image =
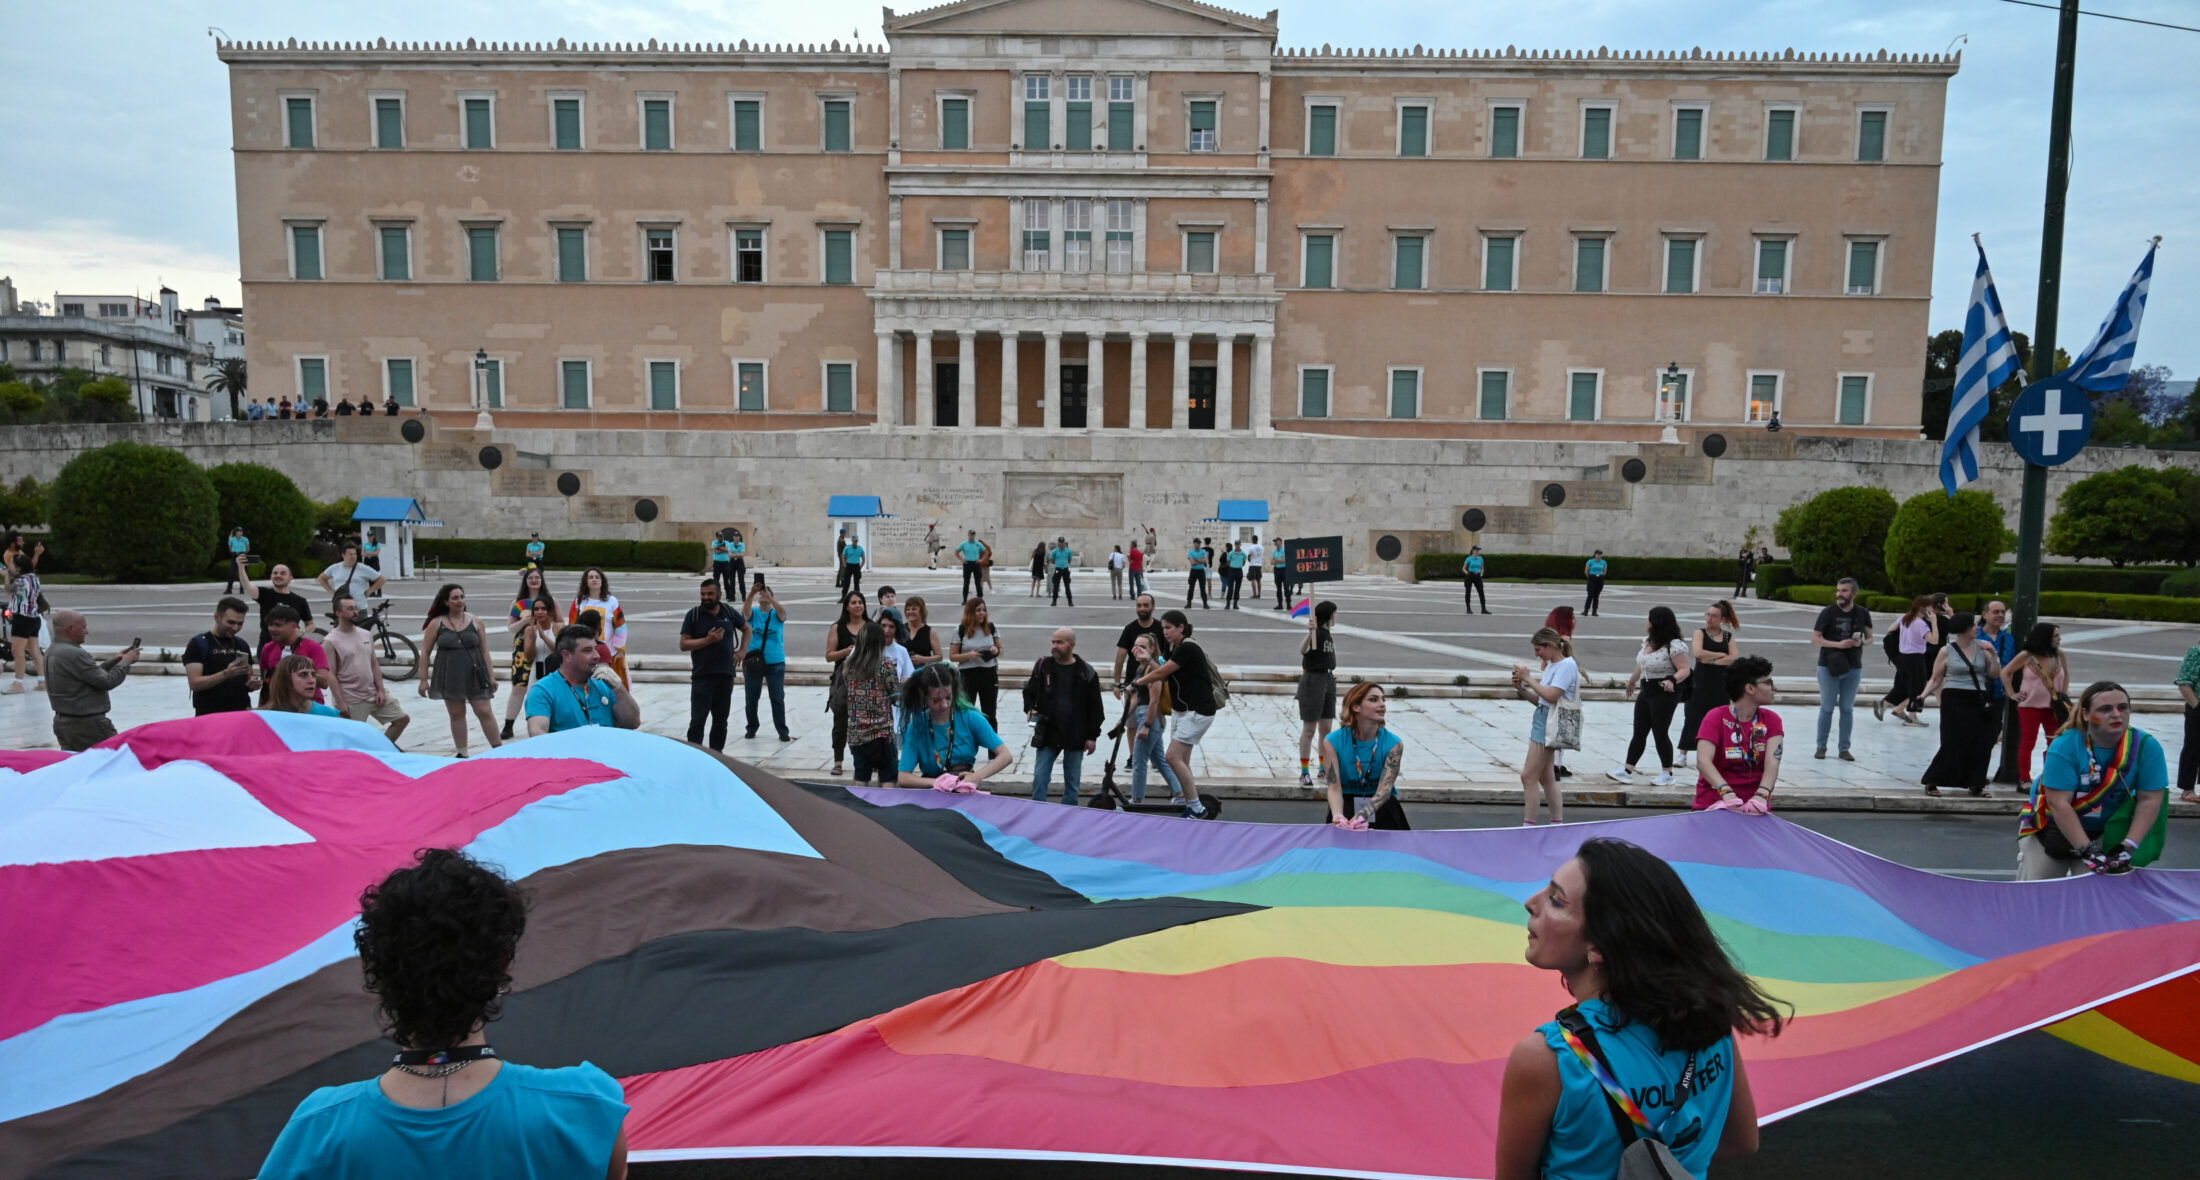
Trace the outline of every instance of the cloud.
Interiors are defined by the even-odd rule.
[[[123,233],[97,220],[53,219],[33,224],[0,226],[0,274],[13,278],[20,298],[50,301],[56,292],[79,294],[121,294],[134,292],[150,297],[164,284],[176,290],[184,307],[196,307],[206,297],[215,296],[236,307],[241,293],[235,256],[192,249],[167,240]]]

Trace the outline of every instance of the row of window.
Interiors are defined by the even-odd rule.
[[[550,144],[559,151],[588,151],[585,92],[553,92],[546,99],[545,115]],[[484,151],[497,148],[497,94],[489,91],[459,93],[459,135],[464,149]],[[404,92],[370,92],[373,144],[377,150],[403,150],[407,145],[407,101]],[[639,134],[637,147],[646,151],[672,151],[674,143],[674,96],[645,94],[638,97]],[[729,147],[736,151],[764,151],[763,94],[729,94]],[[852,150],[853,96],[827,93],[818,95],[820,135],[819,149],[829,153]],[[318,148],[318,95],[310,93],[284,94],[286,147],[303,150]]]
[[[132,305],[128,303],[114,302],[101,302],[96,305],[98,309],[97,317],[106,319],[127,318],[132,316]],[[61,314],[66,316],[84,317],[86,304],[79,302],[66,302],[61,305]]]
[[[598,375],[594,360],[559,358],[556,362],[552,405],[568,409],[590,409],[596,405]],[[821,361],[822,382],[813,404],[782,407],[789,410],[852,414],[856,407],[856,364],[852,361]],[[644,363],[642,396],[650,410],[681,410],[683,362],[670,359],[647,359]],[[761,412],[772,409],[769,359],[735,359],[731,363],[738,410]],[[386,357],[380,361],[381,388],[379,400],[407,407],[419,404],[418,364],[416,358]],[[329,398],[329,357],[299,356],[294,358],[296,386],[299,396],[309,402]],[[481,395],[491,410],[505,407],[505,360],[489,357],[483,369]],[[472,405],[471,391],[455,403]]]
[[[1619,157],[1613,129],[1620,105],[1616,100],[1592,99],[1580,103],[1576,142],[1579,159],[1610,159]],[[1523,100],[1492,100],[1488,105],[1488,133],[1478,153],[1493,158],[1520,157],[1528,106]],[[1799,136],[1801,105],[1766,104],[1759,137],[1764,161],[1795,161],[1801,152]],[[1682,102],[1669,106],[1668,159],[1703,160],[1709,105]],[[1400,158],[1424,157],[1431,154],[1431,103],[1402,98],[1395,103],[1395,151]],[[1310,156],[1337,156],[1344,105],[1340,99],[1308,98],[1303,151]],[[1853,158],[1861,162],[1884,162],[1889,108],[1867,106],[1855,112]]]
[[[1473,405],[1476,419],[1494,421],[1513,419],[1514,370],[1485,367],[1476,371]],[[1387,368],[1387,416],[1396,420],[1422,417],[1425,368],[1421,366],[1394,366]],[[1604,372],[1600,370],[1570,370],[1567,375],[1566,420],[1595,422],[1604,416]],[[1299,416],[1305,418],[1332,417],[1335,366],[1299,366]],[[1836,423],[1860,426],[1869,420],[1873,374],[1837,373]],[[1786,383],[1784,372],[1750,372],[1744,422],[1764,422],[1781,412]],[[1685,370],[1670,380],[1659,372],[1654,412],[1656,420],[1696,421],[1690,393],[1694,372]]]
[[[413,226],[409,223],[377,223],[376,228],[377,273],[383,281],[418,282],[413,252]],[[648,283],[678,282],[678,232],[676,227],[639,226],[643,279]],[[502,279],[501,225],[464,225],[467,280],[494,283]],[[587,282],[590,274],[590,231],[586,225],[553,225],[556,246],[554,280],[561,282]],[[321,222],[292,222],[289,227],[290,277],[314,282],[326,278]],[[766,282],[766,229],[760,226],[729,228],[733,264],[732,281],[739,283]],[[855,230],[829,228],[818,231],[823,283],[844,286],[855,281]]]
[[[14,344],[23,344],[28,363],[68,364],[71,358],[67,340],[56,339],[49,342],[37,339],[14,341],[0,339],[0,363],[11,363]],[[186,381],[195,380],[195,361],[165,352],[155,352],[153,358],[154,372],[163,375],[174,375],[180,369]],[[112,345],[101,343],[95,348],[98,368],[110,371],[114,366]]]
[[[1664,267],[1659,289],[1666,293],[1687,294],[1700,291],[1704,243],[1701,233],[1664,233]],[[1416,290],[1432,288],[1430,234],[1392,230],[1391,289]],[[1481,290],[1516,291],[1524,234],[1484,232],[1481,236]],[[1793,291],[1794,236],[1759,235],[1754,239],[1757,258],[1753,291],[1759,294],[1778,295]],[[1608,291],[1612,238],[1604,234],[1575,234],[1572,291],[1593,293]],[[1340,233],[1324,230],[1302,233],[1300,287],[1308,289],[1335,289]],[[1846,237],[1847,262],[1844,289],[1848,295],[1880,294],[1885,239],[1874,237]]]

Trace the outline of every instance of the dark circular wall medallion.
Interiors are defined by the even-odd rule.
[[[658,515],[658,507],[652,499],[643,498],[637,501],[634,506],[634,512],[637,519],[645,523],[653,521]]]
[[[1621,476],[1626,482],[1633,483],[1641,482],[1646,476],[1647,472],[1646,464],[1640,458],[1628,458],[1621,467]]]
[[[425,423],[417,418],[403,420],[400,426],[400,435],[409,443],[418,443],[424,440],[427,432]]]
[[[1554,508],[1561,506],[1566,501],[1566,490],[1561,484],[1552,483],[1545,486],[1541,494],[1541,499],[1546,506]]]
[[[1382,561],[1394,561],[1400,556],[1403,550],[1403,545],[1400,539],[1394,535],[1383,535],[1376,543],[1376,554]]]
[[[556,487],[561,494],[569,497],[577,494],[581,487],[581,482],[577,474],[570,472],[560,473],[556,480]]]
[[[1464,529],[1470,532],[1480,532],[1487,526],[1487,516],[1481,509],[1469,509],[1462,516],[1461,522]]]
[[[494,470],[502,466],[503,458],[501,450],[493,446],[488,446],[481,449],[478,456],[480,464],[485,469]]]
[[[1723,435],[1718,433],[1705,435],[1701,441],[1701,449],[1705,455],[1715,459],[1723,455],[1727,448],[1727,441]]]

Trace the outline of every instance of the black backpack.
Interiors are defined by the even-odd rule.
[[[1884,636],[1882,645],[1889,664],[1899,666],[1901,654],[1900,647],[1900,629],[1899,625],[1888,630]]]

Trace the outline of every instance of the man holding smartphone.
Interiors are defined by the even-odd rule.
[[[131,646],[105,662],[96,661],[81,647],[88,635],[88,622],[81,613],[65,609],[52,612],[54,639],[46,654],[47,688],[53,715],[53,729],[59,748],[72,752],[85,750],[117,734],[108,716],[110,709],[109,692],[122,684],[140,653],[140,643],[134,639]]]
[[[252,648],[238,636],[245,623],[247,605],[242,598],[224,596],[217,605],[213,629],[193,638],[185,647],[183,660],[195,715],[251,710],[253,694],[262,684]]]

